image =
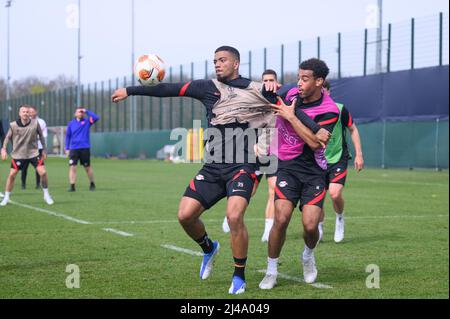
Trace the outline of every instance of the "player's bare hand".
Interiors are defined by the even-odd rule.
[[[291,121],[296,118],[295,113],[295,108],[296,100],[295,98],[291,105],[286,105],[283,101],[281,97],[277,97],[278,101],[278,104],[271,104],[271,107],[275,114],[276,114],[288,121]]]
[[[69,150],[65,150],[65,154],[68,158],[70,151]]]
[[[328,142],[329,138],[331,137],[331,133],[327,130],[323,128],[322,128],[315,134],[318,140],[318,141],[322,147],[325,147]]]
[[[281,86],[282,85],[277,82],[265,82],[264,84],[266,92],[271,92],[276,93],[277,91]]]
[[[120,101],[125,100],[128,96],[126,89],[127,88],[120,88],[116,90],[115,91],[112,95],[111,99],[113,100],[111,101],[116,103]]]
[[[7,158],[8,156],[6,149],[2,148],[1,151],[1,157],[4,162]]]
[[[47,156],[46,151],[43,150],[42,152],[41,159],[44,160],[48,157]]]
[[[354,162],[354,166],[358,173],[359,172],[364,168],[364,161],[362,155],[356,155],[355,158]]]

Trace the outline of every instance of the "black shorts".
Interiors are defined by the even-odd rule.
[[[346,180],[348,163],[348,159],[341,159],[340,161],[334,164],[331,164],[327,170],[326,175],[326,184],[328,190],[329,183],[333,183],[340,184],[344,186]]]
[[[35,168],[39,166],[44,166],[44,160],[43,160],[40,155],[39,156],[29,159],[12,159],[11,164],[11,168],[17,170],[21,170],[28,167],[29,163],[30,164]]]
[[[89,148],[86,148],[82,149],[76,149],[70,150],[69,155],[69,166],[76,166],[78,163],[79,160],[81,162],[79,163],[85,167],[89,167],[90,165],[90,150]]]
[[[296,207],[300,200],[300,209],[301,211],[304,205],[314,205],[322,208],[326,192],[325,170],[323,174],[304,174],[290,169],[280,168],[277,173],[277,179],[275,187],[275,200],[280,199],[285,199],[291,201]]]
[[[255,168],[253,165],[238,164],[234,165],[226,164],[223,165],[215,164],[215,166],[205,165],[190,182],[189,186],[186,189],[184,196],[196,199],[200,202],[205,209],[209,209],[224,197],[238,196],[243,197],[249,202],[251,197],[254,184],[256,179]]]

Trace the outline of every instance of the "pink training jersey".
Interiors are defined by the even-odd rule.
[[[304,149],[305,143],[298,135],[288,121],[279,116],[278,115],[276,122],[276,127],[278,131],[278,147],[271,148],[276,156],[281,160],[285,161],[290,160],[302,154]],[[326,92],[322,92],[323,96],[322,103],[317,106],[302,109],[309,117],[313,119],[318,115],[328,113],[334,113],[339,114],[339,109],[335,103]],[[322,148],[314,152],[316,163],[323,169],[327,169],[327,162],[324,155],[325,148]],[[286,97],[286,101],[292,102],[298,95],[298,88],[295,87],[288,91]]]

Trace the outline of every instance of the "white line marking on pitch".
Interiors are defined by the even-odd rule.
[[[301,283],[305,283],[304,280],[298,277],[291,276],[280,273],[278,273],[278,277],[285,279],[290,280]],[[330,289],[334,288],[332,286],[320,283],[314,283],[310,284],[307,284],[316,288],[325,289]],[[258,270],[258,272],[262,273],[266,273],[266,270]]]
[[[104,231],[110,232],[126,237],[131,237],[135,235],[133,234],[122,231],[111,228],[103,228]]]
[[[22,207],[30,209],[48,214],[53,216],[62,218],[76,223],[83,224],[92,224],[91,222],[75,218],[65,214],[54,212],[49,210],[31,206],[26,204],[23,204],[10,200],[9,203]]]
[[[197,256],[203,256],[203,253],[197,252],[199,251],[194,251],[192,250],[179,247],[172,245],[166,244],[162,244],[161,247],[173,250],[175,251],[184,253]]]

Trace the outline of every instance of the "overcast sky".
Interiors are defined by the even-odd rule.
[[[252,49],[258,49],[339,32],[358,31],[374,25],[373,6],[377,4],[377,0],[329,0],[315,1],[293,0],[228,0],[224,1],[208,0],[166,0],[162,1],[144,0],[135,0],[135,56],[148,52],[157,53],[170,65],[201,61],[212,58],[214,49],[225,44],[234,46],[243,52]],[[48,79],[60,74],[77,77],[77,29],[73,28],[75,0],[13,0],[10,12],[11,59],[10,66],[12,81],[34,74]],[[131,73],[131,0],[81,0],[81,48],[83,56],[81,78],[83,83],[123,76]],[[413,17],[436,15],[441,11],[448,13],[448,0],[383,0],[383,23],[405,21]],[[0,77],[6,78],[6,0],[0,0]]]

